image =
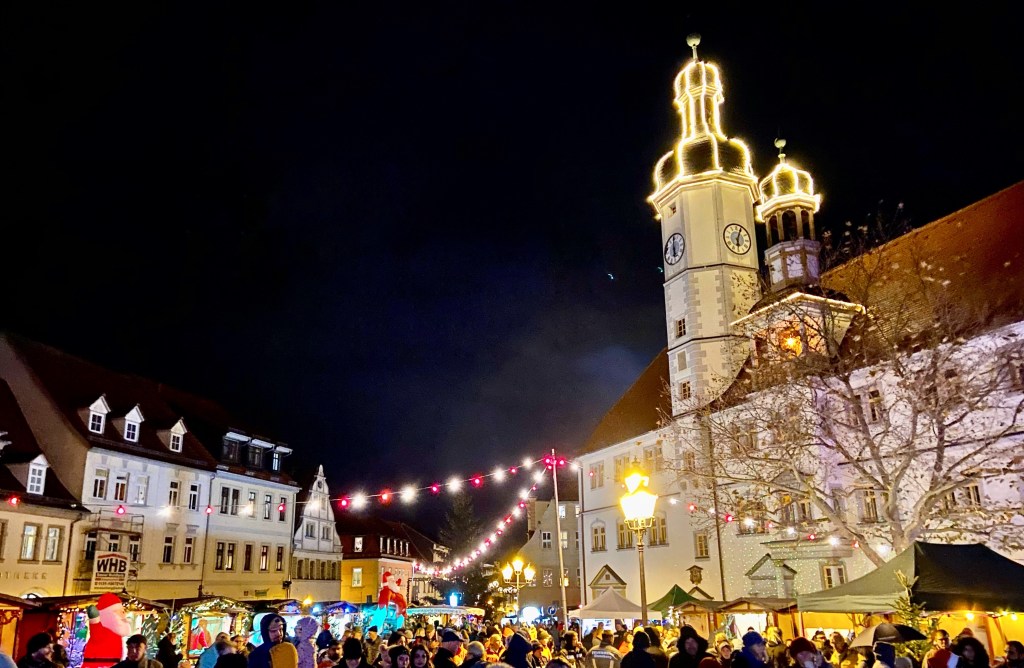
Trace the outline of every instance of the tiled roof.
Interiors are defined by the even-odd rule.
[[[23,501],[39,505],[66,507],[70,508],[77,505],[78,501],[59,479],[55,470],[51,467],[46,473],[42,495],[28,494],[24,485],[12,474],[7,465],[28,463],[40,455],[42,451],[32,432],[12,391],[5,381],[0,380],[0,431],[4,432],[3,440],[9,442],[0,453],[0,495],[17,494]]]
[[[650,431],[658,427],[663,414],[672,410],[666,392],[669,376],[667,350],[662,350],[641,374],[633,384],[611,409],[603,417],[578,454],[593,452]]]

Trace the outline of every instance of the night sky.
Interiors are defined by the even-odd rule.
[[[145,375],[214,398],[295,448],[297,461],[323,461],[333,488],[346,491],[474,473],[551,447],[573,450],[664,344],[659,227],[646,203],[654,161],[672,145],[680,124],[670,101],[673,76],[690,57],[685,35],[702,32],[701,56],[720,64],[725,83],[724,130],[750,144],[760,176],[775,164],[773,140],[781,132],[791,161],[811,171],[824,198],[819,224],[836,228],[900,201],[918,225],[1024,179],[1018,23],[1006,16],[980,13],[982,3],[959,3],[972,14],[901,10],[896,5],[763,3],[706,10],[689,3],[474,2],[454,3],[280,3],[271,11],[256,3],[74,3],[72,10],[28,2],[5,8],[0,43],[3,53],[2,237],[4,289],[0,326],[108,366]]]

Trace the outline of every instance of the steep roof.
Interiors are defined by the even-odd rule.
[[[53,468],[47,470],[42,495],[28,494],[25,485],[9,470],[8,465],[28,463],[43,453],[31,430],[13,393],[5,381],[0,380],[0,432],[4,432],[2,439],[8,443],[0,449],[0,495],[15,494],[25,502],[45,506],[70,508],[77,507],[78,501],[62,482]]]
[[[428,563],[433,562],[433,551],[434,545],[439,545],[439,543],[416,529],[403,522],[390,522],[410,543],[411,550],[419,560]]]
[[[577,454],[593,452],[633,437],[653,430],[659,426],[662,414],[670,412],[671,408],[666,391],[669,376],[667,348],[657,355],[627,391],[603,417]]]

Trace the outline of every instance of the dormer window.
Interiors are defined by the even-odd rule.
[[[110,412],[110,408],[104,396],[101,396],[89,406],[88,430],[93,433],[100,434],[104,433],[107,414]]]
[[[276,471],[281,471],[282,453],[278,451],[273,451],[271,458],[271,470]],[[321,489],[321,483],[317,482],[317,489]]]
[[[182,419],[179,419],[170,430],[167,442],[169,449],[173,452],[178,453],[182,452],[184,436],[187,430]]]
[[[141,423],[144,419],[139,406],[137,405],[125,416],[124,433],[124,439],[130,442],[139,442],[139,432]]]
[[[170,441],[169,448],[174,452],[181,452],[182,448],[182,443],[183,439],[182,435],[172,433],[170,437]]]
[[[30,494],[43,494],[45,485],[46,466],[36,463],[32,463],[29,467],[28,479],[26,487],[26,491]]]

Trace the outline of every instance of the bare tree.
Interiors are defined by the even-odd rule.
[[[1024,549],[1021,506],[1024,327],[1018,312],[976,293],[970,272],[979,270],[948,254],[931,253],[928,244],[911,235],[850,258],[823,275],[820,287],[772,294],[738,325],[744,336],[736,351],[739,373],[722,396],[692,399],[681,416],[664,418],[665,431],[677,444],[676,471],[691,482],[693,505],[739,523],[739,532],[787,534],[795,540],[840,539],[858,548],[875,564],[883,563],[882,547],[900,551],[916,540],[982,539],[1005,549]]]

